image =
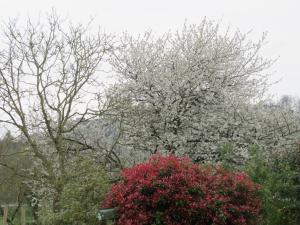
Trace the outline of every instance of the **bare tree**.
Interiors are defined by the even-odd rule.
[[[34,23],[28,20],[25,26],[20,27],[17,20],[11,21],[5,25],[2,31],[0,57],[0,100],[1,122],[15,128],[27,142],[27,148],[33,160],[31,184],[39,191],[52,195],[54,209],[56,209],[55,203],[59,196],[65,181],[66,169],[70,152],[74,153],[72,146],[74,145],[70,135],[79,125],[93,119],[105,110],[99,102],[99,84],[97,78],[100,64],[105,60],[105,55],[111,48],[111,36],[98,32],[91,33],[88,25],[68,25],[53,13],[47,17],[47,21]]]

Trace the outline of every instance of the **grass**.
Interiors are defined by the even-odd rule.
[[[26,216],[26,225],[27,225],[27,223],[30,224],[33,222],[33,218],[29,215],[27,214],[29,214],[27,210]],[[21,224],[20,221],[20,215],[18,214],[15,219],[15,221],[14,219],[15,225],[19,225]],[[3,225],[3,217],[4,216],[0,215],[0,225]],[[113,221],[107,221],[107,225],[112,225],[114,224]]]
[[[33,219],[30,217],[26,217],[26,224],[29,223],[29,224],[33,222]],[[15,224],[18,225],[20,225],[20,218],[17,217],[15,220]],[[3,225],[3,218],[0,214],[0,225]],[[108,221],[107,225],[108,224],[109,225],[113,225],[114,224],[113,221]]]
[[[16,225],[20,225],[21,223],[20,224],[20,220],[21,219],[17,218],[14,220],[15,224]],[[26,225],[27,223],[30,224],[34,221],[33,220],[32,218],[27,218],[26,221]],[[0,214],[0,225],[3,225],[3,218]]]
[[[31,211],[30,213],[27,209],[26,212],[26,224],[31,224],[33,221],[33,219],[31,215]],[[20,217],[20,213],[19,211],[14,220],[14,224],[17,225],[21,225]],[[0,215],[0,225],[3,225],[3,217],[4,216]],[[9,208],[9,214],[12,210],[12,208]]]

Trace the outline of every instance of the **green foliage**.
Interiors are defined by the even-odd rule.
[[[297,188],[299,184],[296,178],[299,175],[295,169],[288,163],[273,159],[273,162],[266,162],[260,152],[258,147],[253,147],[251,150],[251,158],[246,166],[246,170],[252,178],[254,182],[258,183],[262,185],[261,194],[263,201],[263,225],[295,225],[300,208],[299,192],[297,195]]]
[[[233,144],[228,143],[220,146],[220,157],[222,165],[228,169],[233,170],[245,170],[250,176],[254,182],[260,184],[262,187],[260,194],[263,201],[262,218],[261,225],[294,225],[299,223],[300,207],[300,189],[299,152],[291,151],[283,157],[281,155],[268,160],[262,155],[261,149],[257,146],[253,146],[249,149],[250,157],[249,161],[244,164],[236,163],[239,162],[238,157],[235,153]]]
[[[234,160],[235,157],[233,149],[234,149],[233,144],[228,142],[223,144],[219,147],[219,156],[221,163],[223,167],[229,170],[234,170],[237,166]]]
[[[47,203],[43,206],[39,217],[43,219],[42,224],[61,225],[93,225],[98,224],[96,214],[100,203],[109,187],[105,172],[101,166],[97,165],[89,159],[81,158],[74,161],[68,171],[68,174],[66,178],[66,182],[64,186],[58,204],[60,209],[56,212],[53,212],[53,210],[47,207]]]
[[[25,170],[29,168],[31,161],[28,153],[25,149],[24,144],[20,140],[16,140],[8,131],[4,137],[0,139],[0,204],[13,204],[24,203],[28,200],[25,197],[27,189],[24,183],[27,177]]]

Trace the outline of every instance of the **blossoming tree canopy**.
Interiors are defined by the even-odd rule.
[[[231,159],[241,165],[249,155],[248,149],[252,145],[259,145],[267,157],[271,158],[273,153],[288,150],[299,137],[299,116],[291,110],[287,110],[275,104],[270,104],[266,91],[270,85],[269,76],[273,60],[266,59],[261,53],[266,41],[264,33],[260,40],[252,41],[248,33],[244,34],[237,30],[222,31],[220,24],[204,19],[200,24],[186,24],[176,32],[168,32],[161,36],[148,31],[137,37],[126,33],[120,37],[119,44],[110,60],[113,69],[120,79],[120,83],[112,88],[110,96],[117,102],[116,111],[121,112],[122,133],[119,143],[128,150],[120,156],[128,161],[137,158],[141,152],[146,155],[165,152],[182,154],[187,154],[196,162],[215,162],[220,160],[220,155],[224,145],[232,144]],[[188,148],[188,153],[182,150]]]

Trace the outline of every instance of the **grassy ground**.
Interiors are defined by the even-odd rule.
[[[26,215],[26,225],[27,223],[30,224],[33,222],[33,218],[29,215],[28,214],[27,212]],[[15,219],[14,222],[15,225],[19,225],[21,224],[20,219],[20,215],[18,214]],[[0,215],[0,225],[3,225],[3,217],[4,216]]]
[[[34,221],[32,219],[28,218],[26,221],[26,223],[30,224]],[[20,219],[15,219],[15,223],[16,225],[20,225],[21,224],[19,220]],[[0,216],[0,225],[3,225],[3,218],[4,217]]]
[[[0,225],[3,225],[3,219],[1,215],[0,216]],[[31,224],[29,223],[33,222],[33,220],[29,218],[28,218],[26,222],[27,223]],[[108,225],[112,225],[115,224],[111,221],[110,221],[106,224]],[[16,219],[16,225],[20,225],[20,221]]]
[[[15,224],[18,225],[20,225],[21,224],[19,220],[19,219],[16,218],[15,220]],[[0,216],[0,225],[3,225],[3,218],[4,217]],[[26,222],[29,223],[33,221],[31,219],[27,219]]]
[[[33,222],[33,219],[29,217],[26,218],[26,223],[30,223],[29,224]],[[15,219],[15,224],[18,225],[20,225],[20,219],[18,218]],[[0,214],[0,225],[3,225],[3,218]],[[114,224],[113,221],[108,221],[108,225],[113,225]]]

